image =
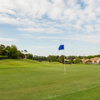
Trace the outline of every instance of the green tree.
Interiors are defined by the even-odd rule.
[[[65,63],[69,64],[73,64],[75,62],[72,60],[70,60]]]
[[[67,58],[63,55],[62,54],[59,58],[59,62],[64,63],[64,58]]]
[[[19,59],[23,59],[25,56],[19,49],[18,51],[18,57]]]
[[[77,57],[74,62],[75,64],[82,63],[82,60],[81,59]]]
[[[69,56],[66,58],[72,61],[77,57],[75,56]]]
[[[28,55],[27,53],[27,59],[33,59],[33,55],[29,53]]]
[[[1,44],[0,47],[0,55],[5,55],[6,53],[5,45]]]
[[[25,55],[25,59],[27,59],[27,52],[29,52],[25,49],[24,51]]]
[[[16,46],[15,45],[11,45],[10,51],[9,54],[9,58],[13,59],[17,59],[18,57],[18,51]]]
[[[48,61],[51,62],[58,62],[59,60],[59,56],[49,55],[47,58]]]
[[[87,56],[86,59],[90,59],[95,57],[91,55],[89,56]]]
[[[6,46],[6,55],[9,56],[10,50],[10,46]]]
[[[25,51],[24,49],[25,55],[28,51],[25,49]]]

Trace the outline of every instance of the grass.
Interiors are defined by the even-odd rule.
[[[40,62],[35,61],[31,60],[0,60],[0,100],[100,100],[100,94],[99,96],[100,90],[100,65],[86,65],[82,64],[78,65],[66,65],[66,70],[67,74],[65,75],[64,76],[63,68],[63,64],[58,63]]]

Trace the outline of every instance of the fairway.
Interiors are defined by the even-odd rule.
[[[39,62],[32,60],[0,60],[0,100],[100,100],[100,94],[99,96],[100,90],[100,65],[87,65],[83,64],[71,65],[66,65],[66,75],[64,75],[64,73],[63,64],[56,62]]]

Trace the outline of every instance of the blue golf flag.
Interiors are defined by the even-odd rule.
[[[60,45],[58,49],[59,50],[64,50],[64,45]]]

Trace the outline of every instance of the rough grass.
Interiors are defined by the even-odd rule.
[[[31,60],[0,60],[0,100],[100,100],[100,94],[99,96],[100,90],[100,66],[98,65],[66,65],[66,70],[67,74],[65,75],[64,76],[63,69],[63,64],[58,63],[40,62],[35,61]]]

